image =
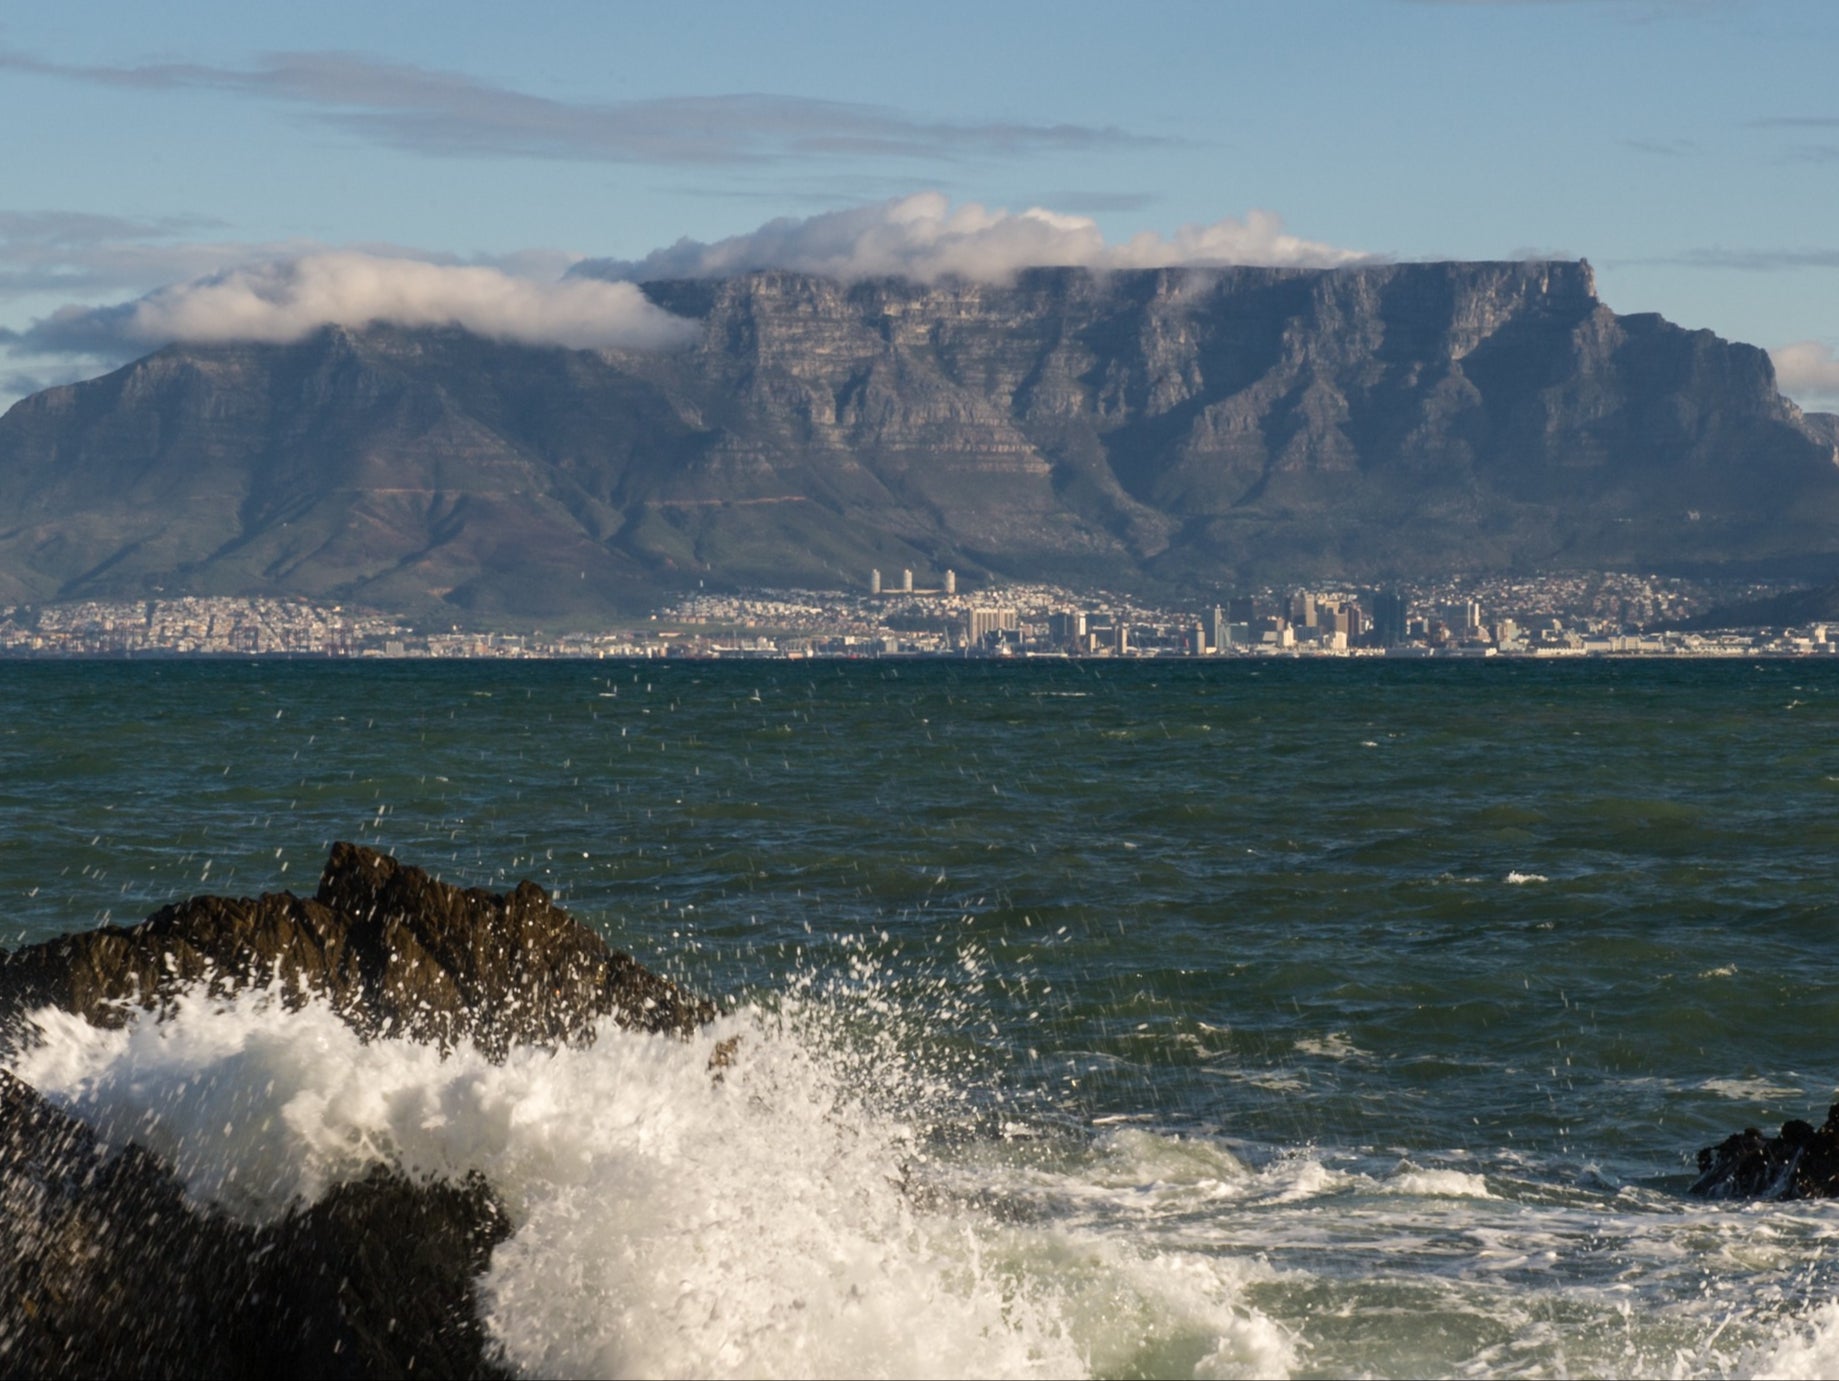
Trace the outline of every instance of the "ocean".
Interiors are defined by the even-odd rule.
[[[451,881],[501,889],[529,877],[639,960],[721,1000],[725,1015],[692,1042],[607,1030],[591,1049],[517,1052],[502,1064],[385,1039],[365,1046],[322,1007],[287,1014],[257,994],[105,1033],[50,1015],[16,1072],[118,1142],[133,1138],[175,1159],[193,1196],[259,1221],[381,1160],[421,1174],[485,1173],[516,1225],[483,1282],[487,1323],[509,1362],[529,1375],[1831,1375],[1839,1371],[1839,1203],[1706,1203],[1687,1196],[1695,1150],[1744,1126],[1823,1117],[1839,1079],[1829,1043],[1839,1026],[1839,667],[1812,661],[1419,663],[1261,660],[1111,662],[413,662],[129,661],[0,663],[0,945],[131,920],[187,894],[311,890],[333,839],[380,846]],[[705,1070],[713,1042],[740,1035],[739,1058],[718,1085]]]

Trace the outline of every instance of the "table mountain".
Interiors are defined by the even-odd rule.
[[[1839,553],[1839,419],[1803,413],[1779,395],[1766,353],[1648,315],[1618,316],[1598,300],[1585,262],[1391,264],[1343,269],[1028,270],[1006,285],[878,280],[849,284],[785,272],[644,285],[654,302],[704,324],[700,344],[680,352],[569,351],[486,340],[453,330],[327,328],[293,345],[170,346],[103,378],[35,394],[0,418],[0,602],[183,593],[296,594],[477,619],[588,619],[690,584],[860,586],[870,568],[1162,587],[1252,579],[1378,579],[1452,571],[1823,563]]]

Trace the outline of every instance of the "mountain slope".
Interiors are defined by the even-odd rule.
[[[876,281],[851,286],[789,273],[646,285],[654,301],[704,324],[697,348],[652,354],[539,349],[441,331],[327,329],[292,346],[170,347],[104,378],[26,398],[0,420],[0,601],[150,592],[294,593],[481,618],[587,618],[687,583],[852,585],[872,566],[1130,584],[1323,576],[1368,579],[1450,570],[1815,561],[1839,552],[1839,427],[1781,399],[1765,352],[1602,306],[1583,263],[1389,265],[1342,270],[1029,271],[1007,286]]]

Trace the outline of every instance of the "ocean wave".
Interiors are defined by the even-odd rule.
[[[601,1026],[589,1048],[517,1048],[497,1064],[466,1043],[448,1053],[397,1039],[362,1040],[323,1002],[288,1011],[271,993],[215,999],[197,991],[181,997],[164,1021],[143,1015],[115,1029],[96,1028],[51,1008],[34,1013],[39,1038],[16,1059],[16,1073],[118,1146],[132,1139],[171,1161],[193,1200],[263,1222],[383,1163],[422,1177],[483,1173],[514,1225],[482,1281],[483,1317],[506,1361],[530,1375],[1052,1375],[1177,1370],[1212,1375],[1284,1375],[1298,1357],[1294,1337],[1241,1299],[1248,1266],[1220,1255],[1144,1250],[1129,1238],[1000,1213],[958,1179],[930,1136],[954,1091],[926,1062],[861,1032],[860,1013],[794,997],[728,1014],[689,1040]],[[1242,1173],[1229,1152],[1152,1143],[1187,1179]],[[709,1063],[719,1044],[739,1038],[738,1056],[714,1078]]]
[[[1447,1169],[1422,1169],[1403,1165],[1398,1173],[1381,1182],[1381,1188],[1388,1193],[1437,1197],[1474,1198],[1492,1199],[1496,1197],[1489,1189],[1482,1175]]]
[[[515,1048],[496,1063],[465,1043],[448,1053],[402,1040],[364,1040],[321,1002],[290,1011],[273,994],[183,995],[163,1021],[146,1014],[107,1030],[44,1008],[15,1072],[118,1146],[132,1138],[172,1162],[194,1199],[261,1222],[384,1163],[423,1177],[485,1176],[512,1225],[480,1283],[482,1318],[512,1369],[527,1375],[1278,1375],[1308,1371],[1825,1375],[1839,1356],[1839,1312],[1800,1313],[1836,1230],[1821,1210],[1742,1214],[1657,1193],[1583,1190],[1498,1153],[1430,1152],[1429,1163],[1370,1148],[1269,1145],[1112,1112],[1070,1122],[978,1086],[952,1052],[962,1018],[925,991],[912,1011],[859,955],[860,988],[797,980],[684,1039],[601,1026],[588,1048]],[[1604,1294],[1595,1274],[1612,1246],[1630,1294]],[[739,1039],[732,1063],[710,1070],[718,1046]]]
[[[1772,1346],[1752,1348],[1740,1361],[1740,1368],[1745,1374],[1778,1378],[1788,1381],[1814,1381],[1839,1375],[1839,1303],[1828,1303],[1818,1308],[1806,1319],[1787,1328],[1788,1336]]]
[[[1745,1102],[1767,1102],[1773,1100],[1799,1099],[1804,1093],[1803,1089],[1760,1078],[1720,1078],[1703,1081],[1697,1086],[1702,1090],[1730,1100]]]
[[[1332,1031],[1320,1036],[1298,1038],[1292,1046],[1298,1053],[1336,1060],[1346,1060],[1370,1057],[1370,1052],[1358,1047],[1346,1033],[1341,1031]]]

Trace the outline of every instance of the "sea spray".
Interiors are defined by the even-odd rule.
[[[810,982],[773,1003],[744,1006],[690,1040],[633,1034],[606,1023],[588,1048],[518,1048],[496,1064],[466,1044],[448,1054],[398,1039],[365,1042],[320,1002],[290,1012],[270,993],[182,995],[164,1021],[145,1014],[116,1029],[95,1028],[51,1008],[33,1014],[40,1038],[18,1059],[17,1073],[117,1145],[134,1140],[173,1163],[192,1196],[253,1220],[269,1219],[380,1163],[429,1177],[484,1173],[515,1225],[481,1284],[487,1325],[510,1364],[530,1375],[1062,1375],[1169,1370],[1268,1375],[1287,1370],[1295,1351],[1285,1331],[1237,1304],[1243,1273],[1235,1263],[1179,1253],[1146,1253],[1127,1239],[1089,1234],[1072,1224],[1016,1222],[944,1171],[938,1156],[974,1114],[958,1106],[958,1132],[939,1138],[963,1092],[892,1038],[903,1018],[882,992],[872,1013],[814,993]],[[711,1054],[738,1038],[734,1060],[712,1070]]]
[[[1019,1089],[985,1002],[986,957],[948,931],[905,950],[882,933],[830,937],[824,958],[753,994],[689,1038],[643,1035],[602,1021],[588,1046],[514,1047],[501,1059],[397,1039],[364,1040],[323,1001],[290,1010],[278,991],[180,992],[162,1016],[142,1012],[110,1029],[43,1007],[15,1072],[116,1146],[135,1140],[173,1165],[194,1199],[262,1223],[382,1164],[416,1177],[484,1176],[513,1225],[480,1281],[481,1316],[502,1358],[527,1375],[1279,1375],[1363,1364],[1373,1373],[1821,1375],[1833,1354],[1831,1317],[1799,1308],[1830,1275],[1820,1263],[1835,1232],[1822,1205],[1735,1211],[1581,1176],[1534,1157],[1261,1143],[1131,1112],[1078,1121],[1037,1086]],[[1334,1033],[1295,1041],[1339,1062],[1372,1058]]]
[[[415,1176],[484,1175],[513,1223],[481,1282],[484,1321],[506,1360],[526,1375],[1278,1375],[1300,1372],[1535,1374],[1812,1375],[1829,1372],[1837,1328],[1830,1311],[1805,1305],[1831,1287],[1826,1253],[1839,1231],[1825,1205],[1725,1207],[1642,1188],[1563,1183],[1561,1168],[1534,1158],[1270,1145],[1156,1125],[1067,1126],[973,1085],[959,1014],[939,1007],[940,1045],[924,1039],[926,1001],[904,1004],[865,961],[832,978],[807,977],[731,1011],[689,1040],[601,1027],[590,1047],[516,1048],[497,1064],[464,1043],[449,1053],[393,1038],[365,1042],[320,1002],[289,1011],[272,993],[182,994],[163,1020],[147,1013],[107,1030],[43,1008],[15,1071],[116,1146],[134,1139],[176,1166],[192,1197],[262,1221],[383,1163]]]

